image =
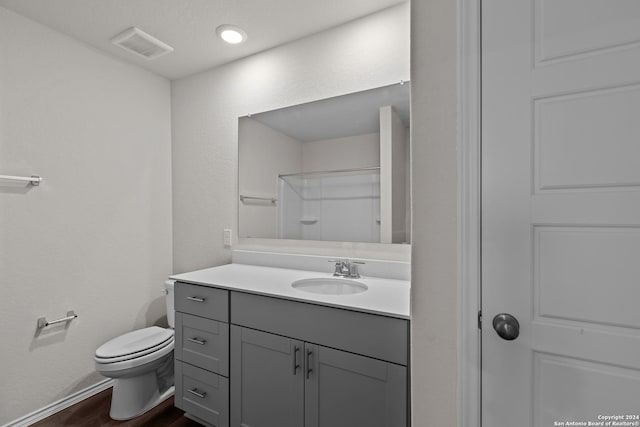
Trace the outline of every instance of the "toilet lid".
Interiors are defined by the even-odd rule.
[[[146,328],[130,332],[113,339],[104,344],[97,349],[95,354],[96,358],[103,359],[119,358],[125,356],[133,355],[137,353],[148,353],[156,347],[163,347],[169,341],[173,340],[174,332],[172,329],[166,329],[155,326]]]

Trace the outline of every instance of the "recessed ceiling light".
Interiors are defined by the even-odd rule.
[[[246,32],[240,28],[234,25],[225,24],[217,27],[216,31],[219,37],[223,39],[226,42],[232,44],[236,44],[244,42],[247,38]]]

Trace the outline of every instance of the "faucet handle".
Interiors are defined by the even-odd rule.
[[[365,262],[359,261],[351,261],[349,265],[349,277],[352,278],[360,278],[360,275],[358,271],[358,264],[363,265],[361,264],[365,264]]]
[[[328,262],[336,263],[335,264],[335,269],[333,275],[336,276],[343,276],[342,269],[344,265],[344,261],[339,259],[335,259],[337,260],[328,260]]]

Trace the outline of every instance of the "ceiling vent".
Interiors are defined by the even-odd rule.
[[[132,27],[115,36],[111,40],[112,43],[132,53],[147,59],[154,59],[171,52],[174,50],[172,47],[162,42],[154,37],[135,27]]]

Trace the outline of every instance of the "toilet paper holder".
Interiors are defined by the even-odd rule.
[[[75,310],[69,310],[66,317],[52,321],[47,321],[45,317],[41,317],[37,319],[37,328],[40,329],[56,324],[66,322],[64,323],[69,322],[74,319],[78,317],[78,315],[73,311]]]

